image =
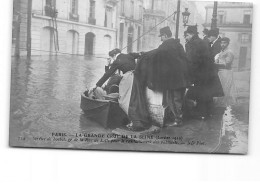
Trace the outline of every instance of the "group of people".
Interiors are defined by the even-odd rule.
[[[227,48],[231,40],[226,37],[220,38],[218,28],[209,30],[203,29],[204,37],[202,40],[198,35],[197,26],[188,26],[184,33],[184,37],[186,41],[184,48],[178,39],[172,38],[172,32],[168,26],[160,29],[160,35],[162,43],[158,48],[147,52],[123,54],[119,49],[115,49],[109,52],[110,60],[105,73],[97,83],[93,91],[102,91],[106,88],[106,93],[110,93],[119,92],[119,97],[118,101],[120,106],[128,115],[130,122],[127,126],[128,129],[134,131],[141,131],[151,127],[151,122],[149,113],[147,109],[147,101],[145,91],[147,87],[152,90],[161,92],[163,96],[162,104],[165,108],[164,126],[181,126],[184,116],[203,119],[212,117],[214,105],[213,97],[222,97],[227,106],[232,99],[232,90],[234,90],[233,77],[231,68],[234,57],[233,53]],[[195,105],[192,109],[186,107],[189,100],[193,101]],[[109,79],[104,89],[100,87]],[[122,71],[123,75],[116,74],[117,70]]]

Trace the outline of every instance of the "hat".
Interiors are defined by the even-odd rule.
[[[117,48],[115,49],[113,49],[113,50],[109,52],[109,56],[112,57],[117,54],[122,52],[121,51],[121,50]]]
[[[164,27],[160,29],[160,33],[159,37],[163,36],[165,34],[169,37],[173,36],[172,35],[172,33],[169,26],[165,26],[167,27]]]
[[[186,31],[184,32],[188,33],[193,34],[198,34],[197,28],[196,24],[195,26],[188,26]]]
[[[222,37],[220,41],[224,41],[229,43],[230,41],[231,40],[227,37],[223,37],[223,39]]]
[[[202,32],[207,35],[208,35],[209,30],[206,28],[204,28],[204,30]]]
[[[211,29],[208,33],[209,38],[211,36],[218,37],[219,33],[219,28],[214,28],[216,29]]]

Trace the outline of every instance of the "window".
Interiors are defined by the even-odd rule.
[[[247,47],[242,47],[240,48],[239,59],[239,67],[238,65],[239,70],[243,69],[244,67],[245,69],[247,57]]]
[[[218,14],[218,24],[224,24],[225,22],[225,12],[223,11],[219,11]]]
[[[77,15],[78,13],[78,0],[72,0],[71,3],[71,13]]]
[[[125,11],[124,9],[125,5],[125,0],[121,0],[121,15],[124,16],[125,14],[124,10]]]
[[[56,0],[46,0],[45,11],[45,15],[48,16],[53,17],[57,17],[57,11],[55,7],[56,7]]]
[[[112,7],[108,7],[108,5],[105,9],[105,17],[104,26],[107,27],[112,27]]]
[[[141,43],[141,38],[140,40],[141,34],[141,29],[139,25],[138,28],[138,34],[137,47],[137,51],[140,51]]]
[[[223,24],[223,21],[224,15],[219,15],[219,24]]]
[[[94,0],[90,0],[90,9],[89,13],[90,11],[89,17],[91,18],[95,18],[95,1]]]
[[[245,12],[244,10],[243,24],[250,24],[251,15],[251,11],[247,10]]]
[[[19,24],[18,26],[18,21],[13,20],[12,29],[12,43],[14,44],[16,41],[18,33],[18,28]],[[15,15],[12,16],[15,17]]]
[[[123,48],[123,44],[124,32],[124,23],[120,23],[120,30],[119,34],[120,32],[119,37],[119,46],[121,50]]]
[[[139,18],[141,21],[142,17],[142,12],[143,8],[140,4],[139,9]]]
[[[89,5],[90,5],[89,8],[89,14],[88,23],[94,25],[96,25],[95,12],[95,1],[93,0],[88,1],[90,2]],[[107,14],[104,15],[106,16],[105,19],[106,19],[104,25],[107,25],[107,20],[109,17],[108,18]]]
[[[241,43],[248,43],[250,40],[250,35],[248,34],[241,34]]]
[[[156,18],[151,18],[151,20],[149,22],[149,28],[148,29],[152,32],[156,32],[158,28],[156,26],[157,23]]]
[[[131,0],[130,10],[131,12],[130,17],[133,18],[134,16],[134,2],[135,1]]]
[[[134,28],[132,26],[128,28],[128,33],[127,48],[127,53],[129,53],[133,51],[133,41],[134,35],[133,37],[134,32]]]
[[[248,14],[244,15],[243,24],[250,24],[250,15],[246,15]]]

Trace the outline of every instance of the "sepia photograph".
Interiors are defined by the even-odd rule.
[[[253,4],[248,2],[167,0],[13,0],[11,54],[11,77],[9,139],[9,146],[14,147],[41,148],[58,148],[92,150],[134,151],[225,154],[248,154],[251,59],[252,41]]]

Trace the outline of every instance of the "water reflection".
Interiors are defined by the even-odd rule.
[[[248,144],[248,107],[249,109],[248,103],[244,103],[236,106],[231,107],[227,107],[223,116],[223,132],[222,145],[220,149],[219,148],[219,152],[226,153],[224,152],[235,153],[246,153],[247,148]]]
[[[93,87],[98,79],[104,72],[105,59],[92,59],[81,57],[53,56],[51,57],[34,57],[30,60],[23,58],[19,59],[13,58],[12,61],[11,98],[10,119],[11,125],[11,133],[18,134],[23,130],[29,128],[29,132],[36,130],[47,133],[57,130],[62,131],[62,130],[67,131],[67,130],[80,131],[80,119],[81,111],[79,107],[80,105],[80,93],[87,87]]]

